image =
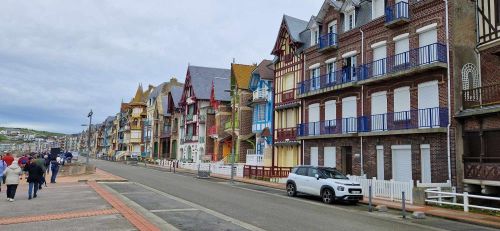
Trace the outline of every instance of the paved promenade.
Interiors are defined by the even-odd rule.
[[[38,197],[28,201],[28,186],[24,179],[18,187],[14,202],[7,202],[5,193],[6,187],[2,184],[2,192],[0,195],[0,230],[4,231],[11,230],[15,231],[32,230],[102,230],[104,226],[108,230],[159,230],[156,226],[134,211],[112,194],[101,186],[96,182],[103,181],[125,181],[123,178],[117,177],[98,169],[95,174],[91,174],[74,177],[59,177],[56,184],[49,184],[38,193]]]

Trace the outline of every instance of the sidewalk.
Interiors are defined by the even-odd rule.
[[[500,217],[481,214],[461,211],[430,206],[422,206],[406,204],[406,211],[409,212],[419,211],[423,212],[427,215],[429,215],[462,222],[492,227],[500,229]],[[286,188],[285,184],[275,183],[258,180],[239,177],[235,177],[234,180],[239,182],[263,186],[272,188],[285,190]],[[402,206],[400,202],[393,202],[385,200],[376,199],[372,199],[372,203],[374,206],[379,205],[385,205],[389,208],[393,209],[400,210]],[[229,180],[230,176],[215,174],[211,174],[211,177]],[[182,172],[186,172],[196,174],[196,170],[192,170],[179,168],[175,171]],[[167,167],[147,164],[148,166],[167,169]],[[360,203],[368,204],[368,199],[366,198]]]
[[[16,193],[15,202],[7,202],[5,192],[6,186],[2,185],[2,192],[0,195],[0,230],[13,230],[17,231],[30,230],[102,230],[104,226],[106,230],[160,230],[139,214],[129,208],[115,196],[100,186],[97,182],[102,181],[127,181],[124,179],[113,175],[104,171],[97,169],[95,173],[77,176],[72,176],[58,177],[55,184],[49,184],[38,192],[38,197],[28,201],[28,186],[25,179],[21,181]],[[46,179],[50,179],[49,175]]]

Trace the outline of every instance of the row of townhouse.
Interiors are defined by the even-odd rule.
[[[272,167],[289,167],[302,164],[336,167],[347,174],[362,175],[379,179],[431,183],[450,181],[456,186],[473,192],[498,193],[500,184],[500,148],[497,136],[500,126],[499,108],[500,92],[498,86],[500,5],[498,1],[386,0],[361,1],[357,0],[336,1],[326,0],[317,15],[306,21],[284,15],[272,53],[275,57],[274,153]]]
[[[499,192],[500,180],[500,146],[497,138],[500,130],[500,94],[498,76],[500,61],[500,5],[498,0],[443,0],[347,0],[343,1],[325,0],[319,12],[307,21],[284,15],[272,52],[274,60],[265,60],[258,64],[248,65],[232,63],[229,69],[188,65],[184,84],[170,82],[144,91],[140,87],[131,103],[122,103],[120,111],[113,120],[110,132],[104,129],[102,133],[110,135],[111,143],[103,142],[103,148],[109,147],[115,158],[141,155],[154,159],[165,159],[196,163],[209,162],[227,163],[234,162],[245,166],[244,177],[253,177],[258,173],[266,179],[284,177],[293,166],[302,164],[334,167],[347,174],[375,177],[381,180],[418,181],[425,183],[439,183],[449,181],[460,190],[490,194]]]

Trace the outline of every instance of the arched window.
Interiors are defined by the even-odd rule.
[[[468,63],[463,66],[462,71],[462,82],[463,90],[467,90],[480,87],[479,78],[477,70],[474,64]]]

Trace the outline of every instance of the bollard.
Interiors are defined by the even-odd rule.
[[[373,211],[372,204],[372,185],[369,185],[369,205],[368,209],[370,213],[371,212]]]
[[[173,163],[169,162],[169,172],[173,171],[172,170],[172,164]]]
[[[404,220],[406,218],[405,203],[405,193],[403,190],[402,195],[402,216]]]
[[[469,203],[468,192],[464,192],[463,195],[464,212],[469,212]]]
[[[174,163],[173,168],[174,172],[173,170],[174,174],[176,171],[176,167]]]

